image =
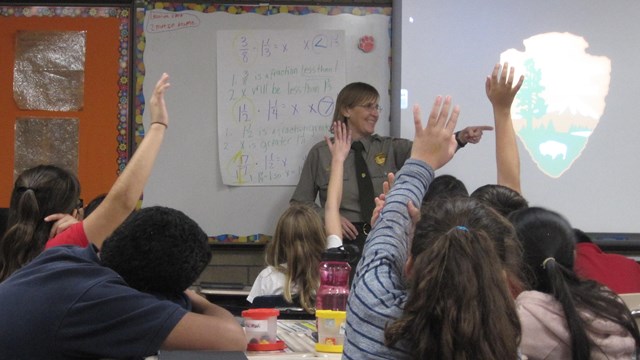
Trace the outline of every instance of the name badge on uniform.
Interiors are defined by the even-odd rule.
[[[381,165],[385,164],[386,160],[386,154],[382,153],[378,153],[374,158],[377,165]]]

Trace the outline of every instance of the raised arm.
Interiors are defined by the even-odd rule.
[[[457,145],[453,135],[459,112],[456,106],[451,112],[451,99],[438,97],[431,111],[427,125],[423,127],[421,114],[418,107],[414,108],[415,139],[411,151],[411,156],[395,176],[395,181],[385,199],[385,203],[365,245],[363,256],[357,267],[354,282],[348,299],[346,333],[343,357],[348,359],[357,358],[401,358],[407,355],[384,345],[384,330],[387,325],[401,316],[404,300],[407,294],[403,270],[409,253],[412,225],[418,215],[417,208],[408,204],[420,204],[423,197],[434,175],[433,170],[438,169],[449,161],[455,153]]]
[[[511,115],[511,107],[514,99],[524,80],[524,76],[520,76],[518,83],[513,86],[515,69],[511,67],[505,62],[503,66],[496,64],[491,75],[487,77],[485,86],[487,95],[493,107],[496,136],[496,153],[497,175],[497,184],[509,187],[521,194],[520,173],[520,165],[519,154],[514,131]]]
[[[168,115],[164,98],[164,94],[169,86],[169,77],[165,72],[157,83],[148,105],[151,113],[151,120],[150,125],[142,141],[122,173],[117,179],[104,200],[84,222],[83,226],[88,240],[99,248],[107,237],[128,217],[135,208],[150,174],[168,126]]]
[[[407,202],[419,205],[433,177],[433,172],[446,164],[453,156],[457,148],[457,144],[453,137],[453,132],[459,116],[459,107],[452,108],[450,97],[443,98],[439,96],[435,101],[428,118],[426,127],[422,125],[422,115],[419,107],[415,106],[413,111],[414,115],[415,137],[411,152],[411,158],[395,176],[391,189],[385,196],[383,205],[380,198],[377,203],[381,209],[377,212],[378,218],[373,226],[372,231],[365,246],[364,255],[371,255],[368,260],[375,262],[377,258],[370,253],[375,253],[377,244],[391,242],[397,245],[402,245],[395,248],[398,253],[393,258],[401,264],[408,254],[405,250],[407,249],[412,226],[411,221],[415,219],[415,212],[411,212]],[[371,266],[360,262],[359,267]],[[389,254],[380,252],[379,256],[388,256]],[[388,221],[391,217],[394,221]]]
[[[308,153],[303,166],[298,183],[290,200],[290,204],[299,203],[305,204],[311,207],[322,217],[324,216],[323,209],[315,202],[318,195],[319,188],[315,181],[318,176],[317,171],[317,165],[320,161],[319,155],[314,146]]]
[[[351,144],[351,131],[347,129],[345,122],[334,123],[334,135],[333,142],[328,137],[324,137],[328,146],[332,156],[330,175],[327,193],[327,198],[324,209],[325,213],[325,228],[327,236],[335,235],[341,238],[343,232],[341,216],[339,210],[342,197],[344,166],[344,162],[349,153]]]

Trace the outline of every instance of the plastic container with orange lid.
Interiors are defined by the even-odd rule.
[[[277,339],[277,319],[280,310],[268,308],[257,308],[242,311],[242,316],[244,319],[244,328],[248,343],[247,350],[252,351],[259,351],[280,350],[285,348],[284,342]]]

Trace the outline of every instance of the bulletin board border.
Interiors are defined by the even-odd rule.
[[[270,5],[244,5],[232,4],[194,3],[160,2],[151,2],[136,8],[135,21],[135,34],[134,59],[135,95],[134,99],[135,113],[134,120],[135,144],[139,144],[144,136],[143,117],[145,102],[143,91],[143,86],[145,74],[145,69],[143,55],[146,43],[144,31],[144,22],[146,11],[157,10],[165,10],[174,12],[191,10],[205,13],[224,12],[231,14],[243,14],[274,15],[283,13],[295,15],[320,14],[325,15],[336,15],[347,14],[362,16],[377,14],[391,16],[392,7],[349,6],[333,5],[322,6]],[[250,246],[257,245],[264,245],[271,239],[270,235],[260,234],[246,235],[242,236],[233,234],[222,234],[209,237],[209,244],[214,245],[246,245]]]
[[[124,170],[129,158],[129,148],[128,144],[129,132],[129,111],[130,101],[129,97],[130,77],[130,8],[117,6],[4,6],[0,5],[0,17],[59,17],[82,18],[115,18],[120,20],[119,30],[119,51],[120,57],[118,61],[119,65],[118,74],[118,105],[116,117],[117,121],[117,168],[118,175]]]

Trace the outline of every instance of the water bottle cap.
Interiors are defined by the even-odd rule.
[[[349,252],[348,252],[341,246],[342,247],[337,247],[328,249],[324,252],[323,253],[322,257],[322,261],[342,261],[347,262],[349,259]]]

